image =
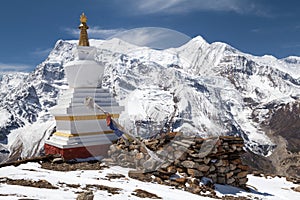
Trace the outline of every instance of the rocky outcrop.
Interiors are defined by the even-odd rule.
[[[243,146],[243,139],[238,137],[224,136],[209,138],[205,139],[201,138],[184,136],[179,133],[171,134],[164,135],[158,139],[144,139],[143,142],[151,151],[150,153],[144,148],[133,141],[129,144],[125,144],[123,139],[118,140],[115,144],[111,145],[108,155],[111,157],[105,160],[121,166],[126,167],[136,168],[137,171],[129,173],[130,177],[146,181],[153,181],[164,184],[175,186],[187,190],[191,190],[191,186],[195,186],[199,184],[204,177],[212,183],[227,184],[240,187],[245,188],[247,180],[248,167],[242,163],[240,156],[244,153]]]

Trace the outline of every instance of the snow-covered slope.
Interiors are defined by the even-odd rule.
[[[102,170],[81,170],[65,172],[47,170],[41,168],[40,164],[34,163],[29,163],[14,167],[15,166],[4,167],[0,169],[1,178],[0,179],[0,199],[18,199],[22,198],[39,199],[76,199],[78,193],[83,192],[88,190],[86,186],[93,185],[92,190],[95,199],[116,199],[114,200],[127,199],[133,200],[144,199],[134,195],[136,189],[141,189],[156,195],[166,200],[178,200],[187,199],[192,200],[205,199],[216,199],[193,194],[170,186],[160,185],[156,183],[142,182],[128,177],[129,168],[113,167]],[[252,175],[248,175],[248,185],[251,190],[247,192],[239,188],[225,185],[215,185],[216,195],[228,199],[233,199],[232,196],[239,197],[247,197],[247,199],[282,200],[286,199],[291,200],[296,200],[300,198],[300,193],[293,190],[292,188],[296,188],[298,185],[289,182],[284,178],[274,177],[257,177]],[[26,180],[32,183],[39,181],[39,183],[49,183],[53,187],[57,187],[52,189],[31,187],[18,185],[17,180]],[[123,177],[115,179],[109,179],[107,175],[123,175]],[[117,188],[116,194],[109,193],[109,188]],[[103,189],[96,189],[97,186]],[[12,184],[13,180],[17,183]],[[11,180],[11,184],[7,179]]]
[[[273,114],[279,107],[289,103],[293,104],[299,101],[300,87],[299,71],[300,65],[300,58],[294,56],[279,60],[271,56],[258,57],[243,53],[226,44],[218,42],[209,44],[202,37],[198,36],[179,48],[156,50],[132,45],[118,39],[112,39],[107,41],[97,40],[91,40],[90,44],[97,47],[96,60],[103,63],[106,67],[102,85],[109,88],[121,105],[125,106],[126,111],[121,114],[120,122],[124,125],[127,130],[143,135],[150,135],[158,131],[170,129],[188,134],[196,134],[201,136],[222,135],[228,134],[242,136],[246,143],[246,148],[257,154],[266,156],[271,154],[276,145],[266,134],[268,127],[264,126],[271,120]],[[64,64],[75,58],[76,41],[63,41],[59,40],[56,44],[49,57],[24,79],[23,84],[17,86],[6,96],[0,101],[0,111],[11,120],[2,120],[0,131],[3,135],[11,134],[6,147],[11,151],[19,148],[22,143],[22,156],[33,155],[32,144],[23,137],[19,137],[19,142],[15,139],[21,132],[29,137],[40,138],[41,142],[54,129],[46,122],[53,119],[47,110],[55,104],[60,90],[67,87],[63,69]],[[45,121],[45,126],[41,129],[41,125]]]

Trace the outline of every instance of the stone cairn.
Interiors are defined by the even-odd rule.
[[[144,181],[153,181],[162,184],[174,186],[178,188],[182,188],[193,193],[206,192],[197,187],[203,183],[206,185],[210,184],[212,189],[214,183],[222,184],[226,184],[243,188],[246,188],[248,170],[248,166],[242,164],[240,157],[244,152],[243,147],[244,143],[241,137],[223,136],[208,138],[191,137],[182,135],[181,133],[170,133],[159,136],[159,138],[149,139],[143,139],[142,141],[160,160],[151,157],[145,148],[144,148],[135,141],[129,143],[120,138],[116,143],[111,145],[108,152],[109,158],[105,159],[107,162],[124,167],[135,168],[137,171],[130,171],[128,176]]]

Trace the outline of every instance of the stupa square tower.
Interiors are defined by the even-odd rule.
[[[58,99],[58,104],[50,112],[54,115],[56,122],[56,131],[49,139],[45,141],[45,154],[61,154],[63,158],[67,159],[84,158],[102,156],[106,156],[107,152],[112,140],[118,139],[114,133],[106,124],[106,115],[98,109],[91,109],[84,104],[85,97],[92,97],[97,104],[106,111],[110,113],[112,117],[117,119],[119,115],[124,109],[116,101],[108,89],[104,89],[100,87],[104,71],[104,66],[94,60],[96,51],[96,47],[90,47],[88,39],[87,30],[88,29],[86,16],[82,14],[80,19],[81,23],[79,29],[81,30],[79,44],[77,48],[77,56],[75,60],[68,63],[64,66],[65,74],[69,85],[69,89],[63,92]]]

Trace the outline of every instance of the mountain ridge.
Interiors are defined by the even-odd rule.
[[[126,111],[120,116],[120,122],[130,131],[136,133],[138,129],[144,135],[163,129],[165,124],[169,124],[173,130],[202,136],[230,134],[244,137],[246,144],[246,148],[254,153],[269,157],[277,146],[267,133],[270,128],[266,126],[278,108],[289,104],[295,104],[299,101],[300,83],[297,73],[293,73],[300,64],[300,57],[288,57],[283,59],[267,56],[259,57],[244,53],[227,44],[219,42],[208,43],[199,35],[181,47],[162,50],[156,50],[144,47],[138,47],[117,39],[107,41],[101,40],[90,40],[91,45],[97,48],[96,60],[105,65],[105,73],[102,86],[110,89],[121,105],[125,105]],[[55,105],[60,91],[67,88],[63,67],[65,63],[76,59],[76,41],[67,41],[59,40],[47,59],[43,62],[31,73],[24,78],[24,85],[16,87],[0,101],[0,108],[8,112],[11,119],[7,124],[0,124],[0,133],[4,138],[21,128],[26,131],[26,127],[53,120],[48,110]],[[42,141],[49,136],[53,127],[49,128],[49,123],[39,134],[40,138],[36,141]],[[2,148],[9,150],[16,149],[17,145],[7,141],[8,145],[3,142]],[[23,141],[23,152],[27,152],[31,155],[30,149],[31,145]],[[135,125],[140,122],[139,128]],[[26,153],[21,154],[26,158]]]

